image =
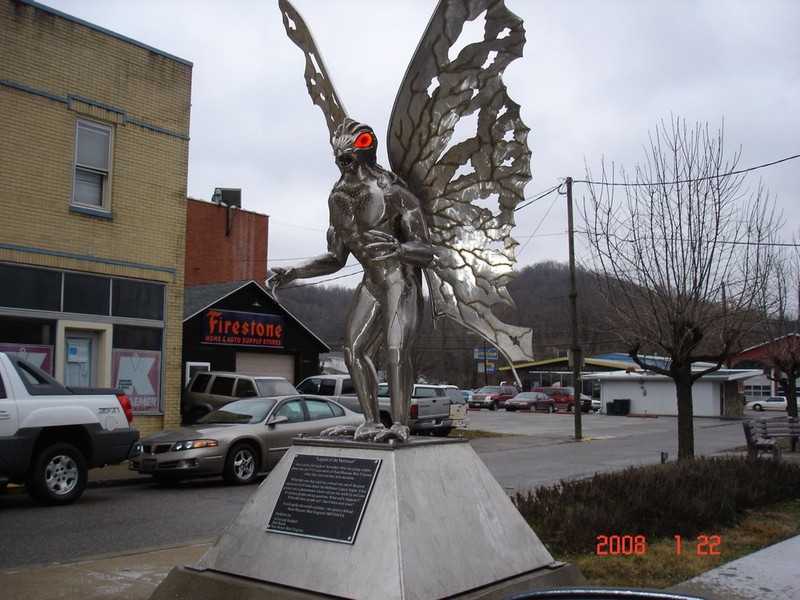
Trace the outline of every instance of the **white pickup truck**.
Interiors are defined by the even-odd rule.
[[[41,370],[12,354],[0,352],[0,487],[5,487],[8,483],[23,484],[32,498],[45,505],[61,505],[73,502],[81,495],[87,485],[88,469],[121,462],[127,458],[133,445],[139,438],[139,431],[131,427],[132,415],[130,402],[121,390],[80,388],[67,388]]]
[[[446,387],[440,385],[414,384],[412,395],[408,425],[412,433],[417,434],[431,433],[437,436],[447,436],[455,426],[450,414],[451,399],[447,394]],[[362,413],[350,376],[336,374],[334,375],[321,375],[309,377],[296,386],[298,392],[316,394],[329,397],[350,409]],[[388,385],[382,382],[378,389],[378,398],[381,421],[387,427],[392,425]]]

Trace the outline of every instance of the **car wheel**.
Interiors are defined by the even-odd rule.
[[[251,445],[245,443],[241,443],[234,446],[229,452],[226,458],[223,474],[223,477],[226,482],[233,485],[244,485],[253,483],[257,476],[259,471],[259,459],[257,453]]]
[[[88,471],[85,460],[82,454],[75,446],[65,443],[58,443],[45,448],[38,454],[33,463],[28,489],[30,496],[44,505],[65,505],[73,502],[78,499],[86,487],[88,476]]]
[[[756,404],[753,406],[753,410],[756,411],[762,411],[764,410],[762,405],[758,404]]]
[[[574,404],[569,404],[567,408],[567,412],[573,412],[574,410]]]
[[[444,427],[446,428],[441,428],[433,430],[432,434],[436,437],[448,437],[452,430],[452,428],[448,427]]]
[[[551,404],[547,407],[547,411],[550,413],[555,413],[556,411],[555,406],[552,404]]]
[[[490,411],[495,411],[499,408],[498,407],[496,402],[492,402],[489,406]]]

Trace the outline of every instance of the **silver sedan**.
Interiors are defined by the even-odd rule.
[[[221,475],[227,483],[238,485],[253,483],[260,472],[272,469],[289,448],[293,438],[303,435],[318,435],[327,428],[338,426],[359,426],[364,420],[362,416],[327,398],[309,395],[276,397],[238,400],[208,414],[194,425],[160,431],[146,436],[138,442],[129,461],[129,469],[152,476],[157,480],[167,482],[191,477]]]

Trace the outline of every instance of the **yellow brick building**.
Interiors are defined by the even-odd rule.
[[[192,63],[29,0],[0,0],[0,316],[0,350],[22,353],[68,385],[124,387],[132,398],[136,416],[133,424],[144,433],[179,423],[186,207]]]

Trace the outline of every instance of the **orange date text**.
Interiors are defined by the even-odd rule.
[[[647,540],[645,535],[597,535],[596,540],[596,547],[595,551],[598,556],[615,555],[647,555]],[[688,552],[693,552],[699,556],[717,556],[721,555],[722,538],[718,535],[700,535],[695,539],[685,539],[679,535],[674,535],[676,556]]]

